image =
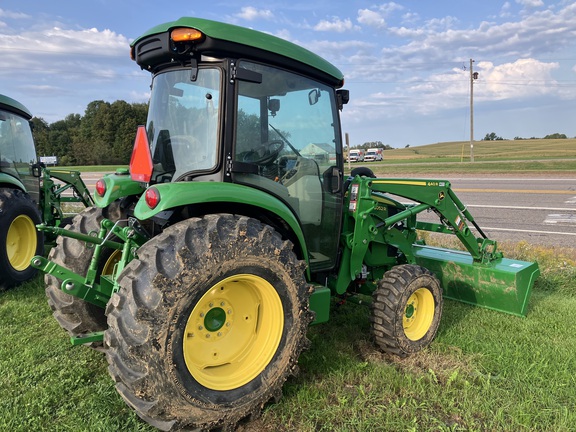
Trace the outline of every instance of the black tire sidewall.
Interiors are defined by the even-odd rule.
[[[395,312],[396,319],[395,322],[395,328],[400,348],[406,353],[414,353],[420,351],[431,343],[436,335],[442,313],[442,292],[436,280],[429,274],[425,273],[413,279],[407,286],[403,292]],[[421,338],[417,340],[411,340],[406,336],[403,322],[406,306],[411,295],[421,288],[427,289],[432,294],[434,301],[434,314],[433,319],[425,335]]]
[[[72,296],[63,291],[60,286],[61,281],[53,275],[45,274],[45,292],[54,316],[61,326],[73,338],[84,334],[102,331],[108,327],[104,309],[90,303],[80,298]],[[83,277],[87,275],[92,259],[94,250],[79,240],[68,237],[58,237],[56,243],[49,255],[50,260],[70,270]],[[82,234],[97,233],[100,227],[102,219],[107,218],[114,222],[122,217],[118,202],[114,202],[106,208],[88,207],[74,217],[71,225],[67,226],[68,230]],[[102,248],[97,270],[97,275],[101,273],[103,266],[114,250]],[[102,350],[102,342],[94,342],[87,345],[98,350]]]
[[[29,265],[26,269],[20,271],[15,269],[10,263],[6,248],[8,232],[11,225],[16,218],[20,216],[28,216],[36,226],[42,222],[40,213],[36,205],[27,194],[19,190],[8,190],[1,188],[0,192],[3,198],[0,203],[0,273],[2,276],[2,284],[8,287],[12,286],[30,279],[36,275],[37,270]],[[44,251],[44,235],[40,232],[36,230],[36,246],[35,255],[43,255]]]
[[[217,428],[232,430],[241,420],[258,414],[269,401],[278,401],[282,394],[282,386],[288,377],[298,372],[297,362],[300,354],[309,344],[306,333],[313,316],[309,309],[310,288],[304,276],[305,263],[298,260],[291,242],[285,240],[271,227],[253,218],[228,214],[212,214],[180,222],[172,226],[142,246],[138,251],[138,258],[129,263],[117,279],[121,288],[111,299],[106,310],[109,327],[105,334],[109,372],[116,382],[116,388],[126,402],[136,410],[137,414],[151,424],[164,430],[173,429],[211,430]],[[208,388],[194,379],[184,360],[183,339],[189,317],[204,295],[221,280],[241,274],[253,275],[269,282],[278,294],[283,310],[284,319],[279,344],[269,361],[253,380],[235,389],[219,391]]]
[[[402,264],[394,267],[385,273],[383,278],[378,281],[377,288],[373,294],[372,313],[372,332],[376,343],[381,350],[402,357],[419,352],[430,344],[436,335],[441,320],[443,305],[442,288],[437,278],[426,268],[413,264]],[[433,319],[423,337],[417,340],[409,339],[406,334],[403,320],[408,302],[412,294],[422,288],[427,289],[432,295],[434,303]]]

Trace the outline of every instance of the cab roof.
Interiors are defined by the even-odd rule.
[[[29,120],[32,118],[31,112],[22,104],[16,100],[2,94],[0,94],[0,108],[17,114]]]
[[[292,64],[296,63],[303,69],[315,69],[323,75],[327,76],[327,80],[339,87],[343,84],[344,77],[341,71],[323,58],[300,46],[269,34],[238,26],[199,18],[183,17],[178,20],[161,24],[150,29],[131,43],[133,49],[146,38],[168,32],[176,27],[187,27],[197,29],[213,41],[222,41],[230,53],[230,46],[235,46],[237,54],[244,55],[250,52],[255,53],[268,54],[267,59],[282,58],[290,59]],[[243,46],[252,50],[242,50]],[[251,56],[257,59],[257,55]]]

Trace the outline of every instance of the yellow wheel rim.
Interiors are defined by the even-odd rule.
[[[114,250],[110,256],[107,260],[102,270],[101,275],[112,275],[115,266],[120,260],[122,256],[122,251],[120,250]]]
[[[31,218],[25,215],[18,215],[12,222],[8,230],[6,242],[6,247],[8,259],[12,267],[19,272],[29,268],[31,259],[35,256],[37,247],[37,234],[35,225]]]
[[[403,319],[403,326],[406,337],[411,340],[416,341],[424,337],[431,325],[434,317],[435,303],[432,293],[427,288],[419,288],[409,298],[405,308]]]
[[[283,308],[281,300],[274,287],[267,281],[261,277],[249,274],[240,274],[223,280],[208,290],[197,303],[188,318],[183,339],[183,352],[186,365],[190,373],[201,385],[214,390],[225,391],[240,387],[258,376],[266,367],[278,349],[284,326]]]

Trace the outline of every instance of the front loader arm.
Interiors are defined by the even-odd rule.
[[[387,254],[388,246],[396,247],[402,254],[405,261],[409,263],[416,263],[413,245],[417,239],[416,229],[453,234],[458,237],[475,262],[487,262],[500,256],[496,251],[496,242],[487,239],[476,224],[472,216],[461,201],[455,196],[449,181],[437,180],[377,179],[356,176],[352,181],[348,190],[343,228],[342,241],[344,245],[343,256],[337,283],[336,290],[340,294],[346,291],[348,284],[362,273],[364,264],[373,267],[390,267],[397,263],[398,257]],[[417,222],[417,214],[430,210],[438,214],[442,223]],[[398,196],[414,201],[414,204],[402,204],[386,194]],[[469,228],[467,221],[473,224],[484,238],[476,238]]]
[[[448,181],[433,180],[383,179],[357,177],[352,180],[347,193],[342,235],[342,260],[337,279],[331,282],[330,288],[338,294],[344,294],[355,280],[354,292],[369,293],[374,289],[374,282],[383,277],[384,273],[397,264],[407,263],[420,265],[434,273],[442,285],[444,297],[520,316],[526,316],[531,289],[539,273],[538,264],[504,258],[500,252],[496,252],[497,242],[486,237],[462,202],[457,198]],[[416,230],[421,230],[456,235],[467,251],[430,247],[418,241]],[[417,221],[417,215],[424,211],[433,211],[440,217],[440,223]],[[408,199],[414,202],[406,205],[395,200],[391,195]],[[467,224],[472,224],[482,237],[476,238]]]
[[[372,179],[367,185],[373,195],[380,193],[387,193],[403,197],[421,203],[411,208],[413,214],[430,209],[439,215],[442,224],[437,224],[421,222],[416,222],[416,228],[428,231],[450,233],[457,236],[475,261],[486,262],[494,258],[496,249],[496,242],[487,239],[485,235],[475,221],[473,217],[451,188],[450,182],[443,180],[413,180],[391,179]],[[395,223],[404,218],[400,214],[386,221],[385,226]],[[482,236],[480,240],[471,231],[467,222],[471,223]]]

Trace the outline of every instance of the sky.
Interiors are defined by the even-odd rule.
[[[433,0],[419,0],[388,2],[353,0],[276,1],[213,0],[207,3],[175,0],[164,3],[150,0],[0,0],[0,92],[21,101],[33,114],[49,123],[64,119],[69,114],[84,114],[87,104],[95,100],[138,102],[148,102],[151,76],[129,59],[129,43],[151,27],[186,15],[230,23],[269,33],[303,46],[329,60],[344,73],[351,100],[341,114],[343,131],[349,134],[351,146],[376,140],[397,148],[449,141],[470,141],[470,59],[479,77],[473,81],[474,140],[480,140],[491,131],[506,139],[540,137],[554,133],[576,137],[576,2],[561,0]]]

